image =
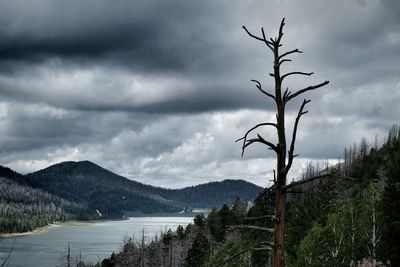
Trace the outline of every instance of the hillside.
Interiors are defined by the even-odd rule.
[[[182,210],[182,205],[166,199],[156,194],[152,193],[153,187],[142,184],[128,179],[111,172],[89,161],[83,161],[81,162],[64,162],[54,165],[42,170],[29,174],[25,176],[37,186],[57,195],[64,197],[70,200],[81,202],[88,202],[89,206],[100,211],[104,217],[121,217],[124,211],[134,211],[146,213],[167,212],[177,212]]]
[[[285,266],[289,267],[308,266],[312,267],[381,266],[400,266],[400,186],[400,127],[393,126],[381,147],[376,143],[370,146],[364,138],[359,144],[345,150],[343,161],[329,168],[329,176],[322,177],[317,164],[308,166],[303,176],[309,178],[320,177],[312,182],[295,188],[297,196],[287,203],[285,238]],[[274,187],[255,199],[254,206],[247,212],[239,202],[231,207],[225,205],[219,209],[215,209],[206,217],[199,215],[194,219],[194,224],[178,228],[176,232],[166,232],[157,240],[143,246],[127,240],[120,253],[113,253],[111,257],[102,261],[103,266],[158,266],[167,265],[173,260],[179,266],[271,266],[272,254],[268,252],[273,238],[268,229],[274,228],[274,222],[269,215],[274,214]]]
[[[30,231],[38,227],[44,226],[55,221],[75,219],[84,219],[95,218],[95,213],[89,211],[87,205],[83,202],[80,203],[72,202],[37,188],[33,188],[25,177],[7,168],[0,166],[0,233],[23,232]]]
[[[109,171],[89,161],[83,161],[81,162],[65,162],[54,165],[42,170],[26,175],[26,178],[37,187],[44,189],[54,194],[59,195],[72,201],[82,202],[87,202],[91,208],[97,209],[106,217],[120,217],[126,211],[147,213],[168,212],[178,212],[188,207],[193,208],[199,207],[204,208],[210,208],[234,201],[238,197],[244,200],[252,200],[261,192],[261,188],[250,183],[240,180],[228,180],[221,182],[216,182],[180,189],[166,189],[143,184],[126,178]]]
[[[221,182],[213,182],[175,190],[167,190],[159,193],[165,197],[172,200],[186,204],[193,207],[206,207],[210,208],[215,207],[219,207],[226,203],[231,202],[239,197],[243,201],[252,201],[262,190],[262,188],[251,183],[241,180],[225,180]]]
[[[24,185],[32,185],[32,182],[24,176],[7,167],[1,166],[0,164],[0,177],[8,178],[9,179],[19,184]]]

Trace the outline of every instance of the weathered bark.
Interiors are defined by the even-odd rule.
[[[263,42],[273,53],[274,59],[273,66],[274,72],[269,75],[274,77],[275,85],[275,89],[274,94],[270,93],[263,89],[260,82],[256,80],[250,80],[256,83],[257,89],[267,96],[273,99],[276,105],[277,114],[276,115],[276,123],[260,123],[248,130],[244,136],[236,141],[243,140],[242,151],[242,157],[246,147],[254,143],[261,143],[267,146],[276,153],[277,161],[276,177],[274,177],[275,201],[275,215],[273,255],[273,267],[280,267],[284,266],[283,258],[284,252],[285,216],[287,185],[287,175],[292,165],[293,160],[297,155],[294,154],[294,150],[298,124],[301,117],[307,113],[304,109],[305,105],[311,101],[304,99],[297,116],[293,127],[292,138],[289,149],[287,151],[287,144],[285,126],[285,105],[292,99],[306,92],[317,89],[329,83],[328,81],[301,89],[293,93],[287,89],[282,93],[282,85],[283,79],[293,75],[302,75],[309,76],[314,73],[296,71],[281,75],[280,68],[282,63],[292,61],[284,57],[297,53],[302,53],[300,50],[296,49],[280,54],[278,49],[282,46],[281,41],[283,34],[284,18],[280,25],[278,37],[267,40],[263,28],[261,29],[262,35],[261,37],[254,35],[243,26],[248,35],[255,39]],[[276,145],[266,140],[258,133],[256,138],[248,139],[249,134],[262,126],[273,126],[277,131],[278,142]]]

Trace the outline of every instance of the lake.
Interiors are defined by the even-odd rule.
[[[125,237],[133,237],[138,240],[141,239],[143,229],[145,233],[145,239],[148,241],[153,237],[169,229],[175,230],[178,225],[186,225],[193,222],[193,217],[131,217],[126,220],[102,221],[92,223],[78,224],[63,224],[51,227],[42,232],[30,235],[14,237],[9,237],[3,238],[0,244],[0,251],[4,254],[15,239],[15,247],[12,253],[8,266],[13,267],[39,266],[44,267],[49,267],[60,266],[67,253],[68,242],[70,243],[71,253],[74,258],[78,258],[80,253],[86,262],[96,262],[110,256],[113,251],[117,252],[121,249],[123,241]]]

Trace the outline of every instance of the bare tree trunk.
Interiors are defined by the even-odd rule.
[[[277,190],[276,193],[276,218],[275,223],[274,242],[273,259],[274,265],[275,267],[279,267],[284,266],[283,263],[284,248],[285,218],[285,204],[286,200],[285,194]]]
[[[267,96],[273,99],[276,105],[277,114],[276,115],[276,123],[260,123],[248,130],[244,136],[236,141],[243,140],[242,151],[242,157],[246,147],[254,143],[260,143],[265,145],[276,153],[277,163],[276,177],[274,177],[275,201],[275,215],[273,255],[273,267],[283,267],[285,224],[286,193],[288,189],[286,185],[287,175],[292,165],[294,157],[298,156],[294,154],[294,149],[298,124],[301,117],[307,113],[304,109],[305,105],[311,101],[305,98],[298,112],[293,128],[292,137],[289,150],[287,148],[285,126],[285,107],[288,102],[294,98],[306,92],[317,89],[328,84],[328,81],[301,89],[293,93],[288,88],[282,93],[282,83],[285,78],[292,75],[304,75],[309,76],[313,74],[312,72],[308,73],[298,71],[285,73],[281,76],[280,67],[284,62],[289,62],[292,60],[285,58],[289,55],[296,53],[302,53],[300,50],[296,49],[280,54],[278,49],[282,46],[281,41],[283,34],[284,18],[280,25],[278,37],[267,40],[263,28],[261,30],[262,36],[260,37],[249,32],[245,26],[243,27],[247,34],[253,38],[262,42],[273,52],[274,58],[273,66],[274,72],[269,74],[274,78],[275,84],[275,91],[273,95],[263,89],[260,82],[256,80],[250,80],[256,83],[257,89]],[[256,138],[249,139],[248,135],[258,128],[263,126],[271,126],[277,129],[278,142],[276,145],[266,140],[258,133]],[[246,229],[246,226],[241,227]],[[260,229],[265,230],[266,228]]]
[[[277,157],[277,175],[276,179],[275,214],[276,217],[275,222],[274,245],[274,254],[273,259],[275,267],[279,267],[283,266],[283,256],[285,224],[285,214],[286,196],[284,191],[284,187],[286,184],[286,144],[285,121],[285,109],[281,92],[281,81],[279,59],[279,46],[274,44],[274,67],[275,89],[275,100],[277,108],[277,123],[278,141],[277,148],[278,152]],[[283,26],[283,20],[281,26]],[[281,29],[280,31],[280,37],[281,35]]]

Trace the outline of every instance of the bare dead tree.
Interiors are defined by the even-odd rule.
[[[275,212],[274,216],[275,220],[273,231],[268,231],[265,229],[259,229],[265,232],[273,232],[274,235],[273,254],[273,267],[280,267],[284,266],[283,258],[285,221],[285,216],[286,196],[288,189],[292,187],[287,185],[287,176],[292,166],[294,158],[298,156],[295,152],[295,144],[299,122],[302,116],[309,112],[304,109],[310,100],[304,99],[298,111],[294,124],[290,143],[288,146],[285,129],[285,108],[288,103],[295,98],[305,93],[327,85],[330,81],[325,81],[321,83],[303,88],[293,92],[288,89],[282,91],[282,86],[284,79],[294,75],[300,75],[309,76],[313,74],[312,72],[305,72],[297,71],[285,73],[281,73],[281,67],[283,63],[292,61],[286,57],[303,52],[298,49],[296,49],[281,53],[279,49],[282,47],[283,28],[285,24],[284,18],[279,27],[278,37],[267,39],[263,28],[261,28],[261,36],[253,35],[244,25],[243,28],[249,36],[263,43],[268,49],[272,51],[274,59],[273,64],[273,73],[269,74],[274,78],[275,86],[275,91],[271,93],[264,89],[258,80],[250,80],[255,83],[257,89],[263,94],[274,101],[276,105],[276,122],[266,122],[258,124],[248,130],[243,137],[236,141],[242,141],[242,157],[247,147],[255,143],[259,143],[264,145],[276,153],[277,162],[276,175],[273,186],[275,193]],[[272,127],[276,132],[278,139],[277,145],[265,139],[257,132],[255,137],[248,137],[261,127]],[[240,228],[255,228],[241,225]],[[303,180],[302,183],[307,182]]]

